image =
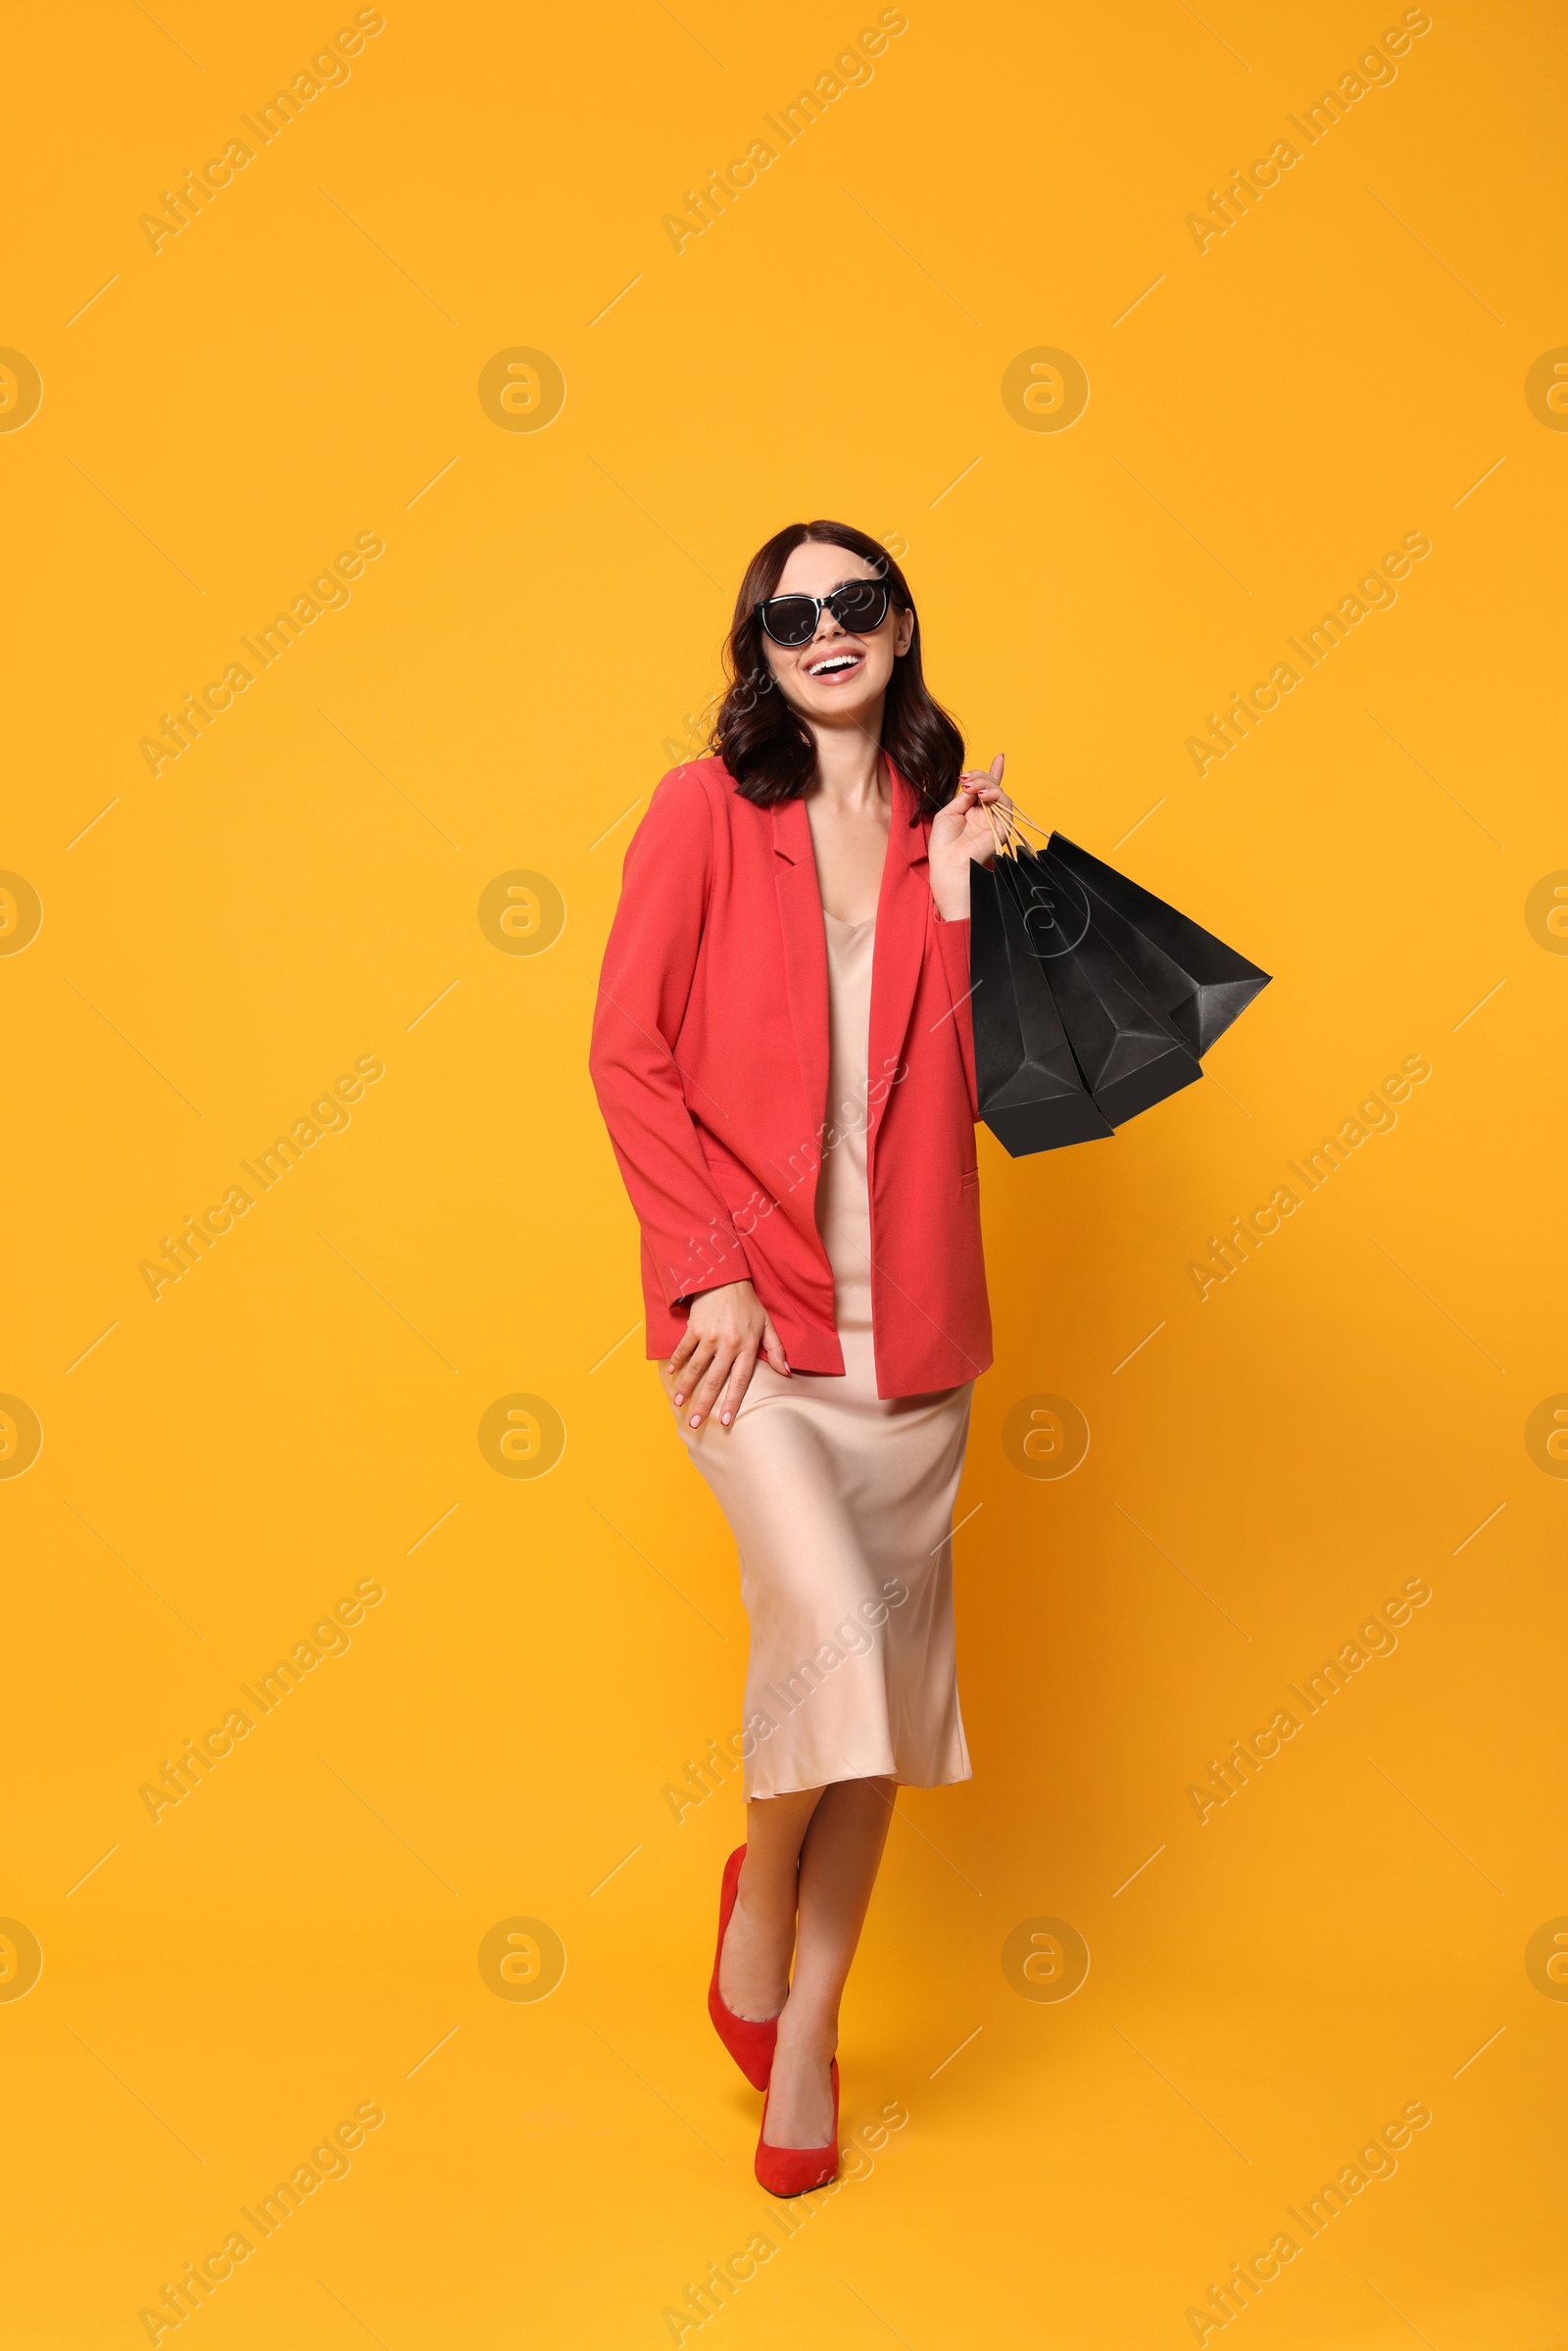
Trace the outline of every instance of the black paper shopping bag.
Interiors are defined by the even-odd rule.
[[[1036,853],[1013,822],[1003,821],[994,864],[972,873],[971,941],[972,1012],[980,1113],[1010,1154],[1021,1155],[1100,1137],[1201,1076],[1200,1057],[1267,982],[1269,975],[1196,923],[1056,833]]]
[[[1118,953],[1135,973],[1148,1002],[1156,1006],[1200,1058],[1269,981],[1270,975],[1168,905],[1055,832],[1051,834],[1046,858],[1079,885],[1092,906],[1094,934]]]
[[[1078,1068],[1098,1107],[1112,1128],[1200,1077],[1200,1064],[1173,1024],[1147,999],[1137,975],[1102,935],[1088,895],[1071,873],[1045,856],[1022,850],[999,862],[1004,887],[1015,897]]]
[[[1111,1134],[1112,1128],[1092,1100],[1062,1026],[1042,962],[1033,946],[1016,898],[997,870],[975,865],[971,875],[971,997],[978,1103],[982,1118],[1012,1156],[1023,1155]]]

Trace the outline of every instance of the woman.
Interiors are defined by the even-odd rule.
[[[649,1344],[689,1451],[736,1533],[752,1642],[743,1736],[748,1840],[725,1867],[710,2011],[722,2038],[765,2099],[756,2173],[774,2194],[799,2194],[837,2170],[838,2007],[873,1886],[898,1785],[945,1785],[970,1776],[955,1679],[950,1536],[974,1380],[992,1361],[979,1220],[967,922],[971,862],[990,857],[1002,759],[987,775],[961,772],[962,737],[923,684],[917,617],[903,573],[876,541],[842,523],[792,524],[761,547],[742,581],[728,651],[731,679],[708,758],[664,777],[629,849],[594,1023],[593,1080],[641,1229]]]

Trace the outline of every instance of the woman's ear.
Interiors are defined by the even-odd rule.
[[[906,653],[912,640],[914,625],[914,614],[911,610],[898,611],[895,637],[895,653],[897,658]]]

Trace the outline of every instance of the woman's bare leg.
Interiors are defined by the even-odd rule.
[[[767,2143],[783,2147],[816,2147],[826,2144],[834,2128],[829,2068],[836,2051],[840,2002],[869,1903],[893,1811],[895,1783],[873,1778],[835,1783],[819,1792],[801,1846],[793,1977],[780,2018],[767,2113]]]
[[[779,2015],[788,1994],[791,1957],[795,1946],[798,1879],[803,1842],[824,1789],[814,1788],[748,1802],[746,1854],[719,1966],[719,1993],[734,2015],[760,2022]]]

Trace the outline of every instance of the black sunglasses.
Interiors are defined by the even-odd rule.
[[[874,631],[887,616],[893,589],[887,580],[865,579],[846,582],[821,599],[795,593],[772,597],[758,604],[755,611],[767,637],[783,647],[797,648],[811,642],[817,631],[823,611],[829,612],[843,630],[858,633]]]

